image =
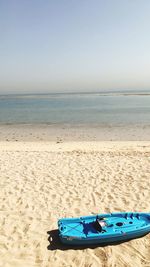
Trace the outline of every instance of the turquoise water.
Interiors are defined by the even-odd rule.
[[[105,94],[94,93],[96,94],[87,94],[61,94],[27,95],[14,95],[0,96],[0,124],[17,124],[15,123],[39,124],[43,123],[44,124],[90,124],[107,125],[130,124],[140,124],[145,125],[150,124],[150,95],[135,95],[113,94],[109,93]]]

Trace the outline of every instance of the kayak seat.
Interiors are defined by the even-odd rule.
[[[97,220],[93,222],[93,226],[96,231],[101,232],[102,232],[102,227],[99,223],[97,219],[95,219]]]

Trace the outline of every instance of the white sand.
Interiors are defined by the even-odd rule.
[[[1,222],[0,235],[0,266],[7,267],[11,266],[20,267],[39,266],[43,267],[56,266],[83,266],[87,267],[104,266],[112,267],[133,266],[139,267],[141,266],[150,267],[150,234],[144,237],[114,246],[110,246],[84,249],[66,249],[58,243],[53,242],[50,246],[47,232],[57,228],[57,219],[63,217],[86,215],[93,213],[120,211],[141,211],[150,212],[150,142],[86,142],[82,143],[78,142],[64,143],[57,144],[48,142],[0,142],[0,218]]]

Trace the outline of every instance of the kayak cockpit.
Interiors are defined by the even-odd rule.
[[[65,242],[72,242],[76,243],[85,242],[101,243],[105,241],[107,242],[112,241],[123,240],[140,236],[150,231],[150,214],[146,213],[132,213],[115,213],[105,214],[94,216],[85,216],[85,217],[62,219],[58,221],[58,224],[60,235],[61,240]]]

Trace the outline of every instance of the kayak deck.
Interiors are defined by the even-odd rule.
[[[135,237],[150,231],[150,214],[146,213],[113,213],[111,214],[103,214],[95,216],[89,216],[77,218],[66,219],[62,219],[58,221],[58,225],[61,239],[70,240],[79,239],[88,240],[92,239],[94,240],[99,239],[100,243],[105,239],[113,239],[118,237],[123,236]]]

